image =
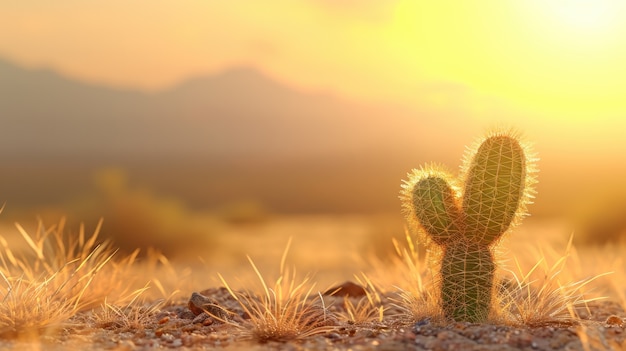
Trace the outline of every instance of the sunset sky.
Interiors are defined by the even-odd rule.
[[[318,0],[156,1],[152,0],[122,1],[21,0],[2,3],[0,7],[0,56],[26,66],[52,68],[70,77],[98,84],[147,90],[166,89],[192,76],[215,73],[236,66],[253,66],[279,81],[304,90],[323,91],[356,100],[383,101],[418,106],[462,106],[470,118],[488,120],[501,111],[513,110],[528,118],[576,121],[614,122],[626,113],[626,3],[620,0],[537,0],[515,1],[489,0],[472,1],[358,0]]]
[[[423,161],[443,162],[454,170],[465,145],[493,126],[513,127],[531,143],[539,158],[538,214],[600,219],[599,223],[612,222],[601,216],[614,211],[622,226],[626,191],[626,0],[131,0],[84,1],[74,0],[19,0],[0,3],[0,64],[6,61],[23,68],[51,70],[69,79],[101,87],[130,90],[110,94],[110,89],[83,89],[106,97],[76,102],[76,90],[55,96],[59,80],[48,90],[19,82],[20,77],[45,77],[33,84],[42,85],[50,75],[8,74],[0,69],[0,112],[0,131],[4,132],[2,155],[29,166],[27,155],[49,162],[44,155],[87,155],[94,166],[110,162],[103,155],[122,155],[133,161],[118,166],[137,184],[178,197],[200,207],[251,199],[276,211],[360,211],[367,207],[396,211],[400,178]],[[28,167],[28,180],[14,164],[5,164],[4,181],[12,195],[6,202],[76,208],[73,198],[102,197],[93,186],[91,169],[80,173],[60,163],[58,173],[49,169],[38,173]],[[168,93],[188,80],[215,75],[243,66],[247,78],[261,75],[259,89],[245,79],[232,86],[225,84],[187,100],[177,96],[189,93],[183,88]],[[161,156],[189,158],[189,170],[168,169],[171,173],[154,172],[143,156],[161,163]],[[309,197],[301,197],[287,186],[309,182],[316,185],[324,179],[323,191],[311,185]],[[259,157],[263,172],[252,161],[242,170],[230,166],[242,161],[234,156]],[[226,158],[223,165],[191,157]],[[263,94],[276,87],[271,80],[284,85],[279,94]],[[10,77],[15,77],[18,94],[12,94]],[[211,98],[227,105],[203,104]],[[197,82],[218,82],[226,76]],[[147,98],[133,90],[154,94]],[[282,167],[271,166],[278,158]],[[17,188],[12,181],[25,181]]]

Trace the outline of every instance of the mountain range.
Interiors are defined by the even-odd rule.
[[[108,88],[69,79],[50,70],[25,69],[0,59],[0,137],[3,147],[0,151],[0,157],[86,157],[91,158],[128,156],[145,157],[240,157],[262,159],[272,158],[346,155],[375,150],[394,152],[426,145],[435,138],[430,137],[436,129],[437,115],[387,105],[359,103],[342,100],[327,94],[304,92],[282,85],[250,68],[240,67],[216,75],[191,79],[170,89],[152,93]]]
[[[252,199],[279,211],[354,211],[396,208],[399,182],[409,169],[429,160],[458,162],[458,152],[469,138],[447,138],[445,147],[433,147],[439,143],[441,124],[455,124],[450,119],[431,111],[419,111],[378,103],[348,101],[326,93],[301,91],[279,83],[251,68],[239,67],[215,75],[194,78],[168,89],[151,93],[134,90],[115,89],[70,79],[48,69],[28,69],[0,59],[0,171],[2,175],[0,190],[8,204],[26,206],[48,204],[56,205],[80,196],[93,187],[94,175],[102,169],[113,167],[124,169],[135,183],[183,200],[194,206],[216,206],[224,202]]]
[[[117,168],[127,173],[131,185],[150,189],[165,196],[176,198],[195,208],[211,208],[226,203],[252,200],[278,212],[354,212],[399,211],[398,195],[401,181],[411,169],[430,161],[446,164],[454,172],[463,150],[484,128],[462,114],[455,116],[433,109],[416,109],[372,101],[354,101],[327,93],[300,90],[279,82],[249,67],[238,67],[213,75],[196,77],[164,90],[153,92],[113,88],[68,78],[50,69],[29,69],[0,58],[0,202],[7,202],[8,207],[59,206],[93,191],[95,179],[103,169]],[[562,153],[540,153],[543,162],[539,186],[545,198],[533,208],[534,213],[563,211],[561,203],[573,203],[589,189],[597,194],[597,185],[586,185],[585,180],[604,175],[611,165],[597,164],[578,173],[579,160],[565,162]],[[610,185],[623,173],[612,172],[616,176],[603,182]]]

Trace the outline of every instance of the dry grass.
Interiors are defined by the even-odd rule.
[[[339,311],[335,313],[338,320],[345,322],[351,325],[368,325],[374,323],[382,323],[387,309],[384,305],[383,300],[379,292],[379,290],[365,273],[362,273],[361,276],[355,276],[357,283],[364,288],[365,296],[357,297],[344,296],[342,303],[342,307]]]
[[[79,313],[96,309],[100,306],[119,317],[138,302],[138,297],[148,290],[148,285],[143,281],[144,287],[136,288],[141,276],[137,274],[139,249],[125,257],[113,259],[116,252],[108,241],[99,240],[101,221],[89,236],[82,224],[76,234],[65,231],[65,221],[63,217],[57,224],[47,228],[39,221],[37,229],[34,233],[28,233],[21,225],[16,223],[16,227],[21,237],[26,243],[26,252],[14,253],[4,236],[0,236],[1,250],[0,257],[0,338],[13,338],[28,339],[54,333],[64,327],[71,326],[70,320]],[[162,255],[150,254],[146,261],[149,265],[155,266],[155,262],[168,263]],[[161,296],[166,296],[165,290],[157,279],[146,279],[158,288]],[[132,320],[129,316],[120,320]],[[155,301],[154,293],[150,300]],[[124,305],[128,308],[115,307]]]
[[[297,280],[295,269],[290,271],[285,264],[286,258],[291,241],[290,240],[283,254],[280,265],[280,274],[273,284],[269,284],[249,256],[248,259],[262,287],[260,294],[249,289],[239,292],[232,290],[225,279],[219,275],[221,281],[249,317],[249,320],[242,325],[235,324],[239,327],[243,327],[243,336],[262,343],[270,341],[285,341],[299,339],[330,331],[333,327],[327,325],[327,310],[323,299],[320,295],[318,300],[314,298],[314,284],[307,278]]]
[[[107,243],[97,243],[100,223],[91,236],[86,236],[84,226],[80,228],[78,235],[69,239],[64,236],[64,220],[57,225],[47,229],[40,223],[35,234],[29,235],[19,224],[15,224],[31,251],[18,256],[14,254],[4,238],[0,237],[3,251],[0,255],[0,273],[3,283],[0,288],[2,299],[0,303],[0,336],[4,337],[29,336],[45,334],[64,325],[77,312],[93,307],[99,303],[116,288],[118,284],[104,284],[98,281],[101,272],[113,256],[114,252]]]
[[[145,325],[149,323],[167,302],[169,300],[161,299],[150,302],[141,296],[148,289],[148,285],[142,289],[134,291],[132,299],[126,304],[122,306],[109,303],[106,298],[99,310],[95,310],[91,317],[91,321],[98,327],[107,329],[112,328],[119,328],[129,331],[142,331]]]
[[[198,284],[210,284],[204,271],[187,272],[174,267],[164,255],[153,252],[141,258],[138,251],[124,257],[114,256],[115,250],[106,242],[98,242],[99,224],[90,236],[82,226],[77,233],[68,233],[63,219],[56,225],[46,229],[41,223],[35,232],[29,233],[17,224],[17,229],[28,250],[18,254],[0,235],[0,339],[32,339],[44,335],[57,335],[59,330],[74,323],[88,323],[87,328],[137,331],[154,322],[155,315],[171,302],[174,295],[182,291],[186,297],[192,291],[187,280],[193,280]],[[248,256],[249,272],[255,278],[241,281],[243,288],[233,289],[229,283],[234,274],[246,274],[244,269],[218,278],[222,283],[247,316],[243,318],[228,312],[215,318],[227,323],[226,327],[234,327],[236,340],[252,340],[259,343],[297,341],[319,334],[337,332],[339,326],[365,327],[380,325],[392,328],[397,321],[409,326],[426,320],[441,324],[447,323],[441,315],[436,287],[437,282],[431,259],[423,251],[407,233],[405,243],[394,240],[396,256],[374,262],[360,274],[355,280],[367,290],[363,298],[322,298],[317,291],[317,282],[309,276],[302,279],[286,263],[291,240],[282,255],[276,279],[270,279],[263,266],[258,266]],[[570,241],[566,244],[548,244],[533,242],[532,246],[544,248],[533,255],[526,249],[521,261],[513,260],[515,271],[500,269],[501,293],[492,322],[515,326],[578,325],[579,338],[592,346],[597,330],[580,323],[578,313],[599,296],[591,291],[603,282],[602,274],[589,272],[616,266],[611,295],[626,305],[622,283],[626,275],[619,259],[621,248],[613,248],[614,262],[610,255],[593,252],[595,259],[603,264],[589,264],[581,257]],[[328,301],[343,305],[332,313]],[[550,250],[556,247],[564,247],[565,253]],[[595,341],[606,344],[611,341]]]
[[[371,277],[378,289],[383,292],[396,291],[398,296],[392,299],[392,306],[401,312],[400,318],[407,323],[417,322],[426,319],[439,320],[443,318],[439,310],[439,300],[436,291],[436,286],[434,272],[429,264],[428,252],[424,255],[420,255],[421,250],[416,244],[409,232],[405,230],[405,242],[401,243],[397,239],[392,239],[396,254],[389,262],[384,262],[373,260]]]
[[[343,302],[345,310],[343,318],[348,324],[357,325],[365,325],[373,322],[377,322],[381,323],[383,321],[385,308],[381,304],[374,301],[370,293],[369,293],[364,297],[360,298],[355,304],[349,297],[345,297]]]
[[[538,326],[550,324],[558,324],[569,325],[577,323],[580,319],[577,312],[579,308],[587,308],[588,303],[604,297],[586,298],[585,290],[591,282],[603,276],[610,274],[610,272],[598,274],[593,276],[573,281],[563,277],[567,273],[568,264],[576,254],[571,237],[564,254],[551,266],[546,262],[546,256],[542,254],[535,266],[525,274],[516,259],[517,273],[510,272],[514,280],[513,286],[505,290],[501,298],[504,302],[500,312],[506,315],[507,319],[514,323],[529,326]]]
[[[587,309],[587,304],[604,297],[589,297],[591,282],[611,273],[601,273],[584,278],[576,277],[572,263],[578,256],[570,238],[564,253],[560,255],[553,253],[549,255],[542,250],[537,256],[537,262],[527,272],[516,258],[515,260],[517,271],[501,269],[500,281],[490,320],[497,323],[535,327],[545,325],[568,325],[577,324],[580,320],[578,313],[581,308]],[[445,323],[440,309],[437,291],[437,279],[433,272],[432,264],[437,259],[429,259],[428,252],[425,257],[420,257],[418,248],[411,239],[411,235],[407,233],[405,243],[401,244],[394,240],[397,256],[390,264],[382,267],[374,264],[373,275],[380,286],[395,287],[398,296],[393,305],[402,312],[404,320],[411,323],[426,320]],[[547,256],[556,256],[556,261],[550,266]]]

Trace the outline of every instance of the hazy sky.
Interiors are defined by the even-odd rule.
[[[23,0],[3,2],[0,6],[0,56],[31,67],[51,67],[71,77],[92,82],[151,90],[166,88],[194,75],[213,73],[235,66],[250,65],[281,81],[306,90],[323,90],[355,99],[383,100],[407,104],[462,105],[478,119],[498,113],[500,105],[528,115],[558,119],[613,119],[626,114],[626,3],[622,0],[471,0],[467,1],[449,0],[428,1],[410,0],[180,0],[176,1],[146,0],[121,1]]]

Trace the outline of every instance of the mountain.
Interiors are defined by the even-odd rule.
[[[169,89],[152,93],[112,88],[73,80],[47,69],[27,69],[0,59],[0,203],[7,202],[8,208],[49,205],[58,207],[93,190],[95,174],[106,168],[120,168],[127,172],[130,183],[182,201],[195,208],[218,207],[224,203],[253,200],[279,212],[331,212],[398,211],[397,193],[402,179],[410,169],[432,160],[446,165],[454,172],[464,147],[486,128],[462,111],[452,116],[426,109],[416,110],[366,101],[351,101],[324,93],[301,91],[280,83],[250,68],[239,67],[214,75],[193,78]],[[598,183],[615,194],[613,184],[622,184],[623,170],[590,154],[581,153],[576,139],[564,137],[560,148],[551,146],[553,135],[535,130],[529,137],[544,135],[539,189],[542,197],[532,208],[533,213],[564,213],[563,204],[586,203],[585,193],[599,194]],[[455,88],[444,85],[436,88],[444,92]],[[590,164],[581,171],[580,164]]]
[[[27,70],[5,61],[0,61],[0,138],[4,146],[0,151],[0,156],[78,156],[91,158],[124,156],[151,157],[155,156],[192,157],[200,156],[225,157],[271,158],[340,155],[354,154],[368,150],[400,150],[426,144],[437,116],[420,114],[402,108],[343,101],[329,95],[300,92],[280,84],[249,68],[238,68],[216,75],[193,79],[171,89],[151,94],[129,90],[119,90],[73,81],[48,70]]]
[[[153,93],[109,88],[69,79],[47,69],[27,69],[0,59],[0,202],[6,201],[10,206],[24,207],[45,205],[58,206],[93,191],[95,175],[103,169],[112,167],[124,169],[133,183],[175,198],[197,207],[214,207],[224,203],[252,200],[279,211],[354,211],[396,208],[399,180],[413,167],[432,159],[456,164],[464,143],[472,139],[447,136],[445,147],[433,147],[439,143],[441,125],[451,121],[435,114],[379,104],[348,101],[326,94],[299,91],[277,82],[250,68],[240,67],[216,75],[194,78],[170,89]]]
[[[366,101],[349,101],[325,93],[301,91],[280,83],[250,68],[240,67],[211,76],[197,77],[169,89],[152,93],[112,88],[73,80],[47,69],[27,69],[0,59],[0,203],[7,203],[3,217],[16,209],[28,211],[52,208],[64,213],[76,208],[89,209],[96,218],[107,213],[106,205],[96,205],[109,195],[101,190],[96,179],[111,168],[123,170],[129,179],[125,189],[143,212],[146,200],[174,199],[195,210],[242,204],[257,203],[273,212],[372,213],[386,211],[399,215],[398,193],[401,181],[410,169],[431,161],[442,163],[454,171],[464,149],[486,126],[474,122],[460,102],[457,117],[426,109],[416,110]],[[529,133],[529,139],[541,138],[539,197],[531,209],[533,216],[556,216],[606,228],[606,222],[618,229],[601,229],[603,233],[623,232],[623,221],[608,217],[623,218],[623,213],[616,212],[625,201],[622,141],[610,136],[603,139],[604,150],[592,139],[572,136],[567,123],[558,124],[564,130],[555,136],[547,121]],[[434,88],[446,94],[455,88],[445,84]],[[606,130],[621,130],[617,124],[605,126]],[[498,113],[505,117],[511,111],[504,109]]]

